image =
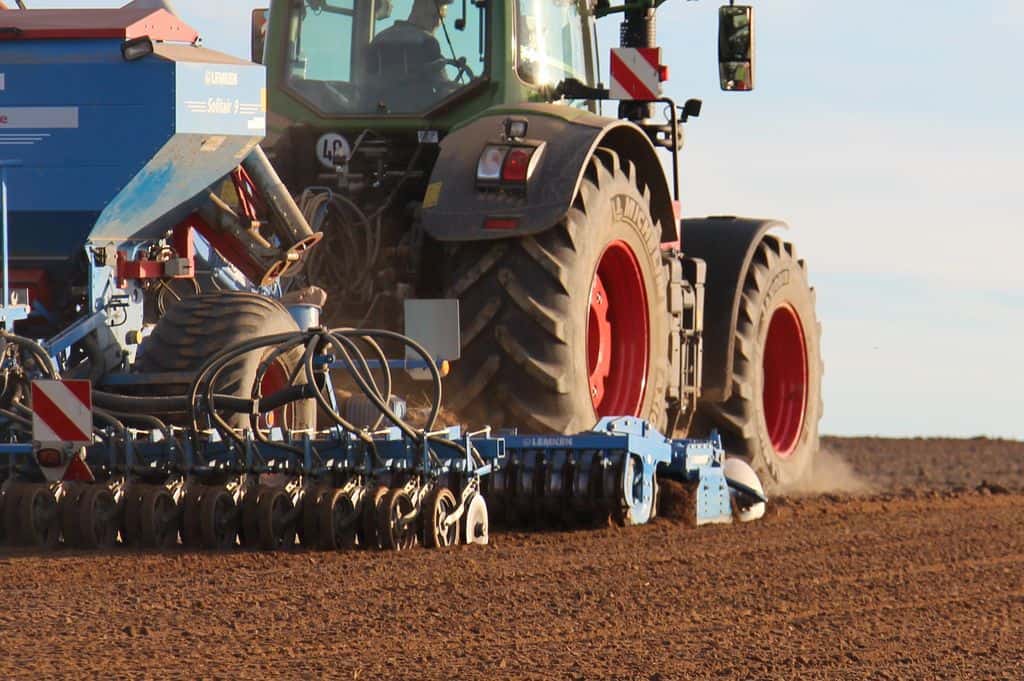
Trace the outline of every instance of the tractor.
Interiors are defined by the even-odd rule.
[[[452,410],[466,421],[555,433],[575,433],[608,416],[639,416],[669,434],[720,430],[729,452],[743,457],[778,487],[805,474],[818,447],[822,366],[814,290],[792,244],[774,233],[781,221],[724,216],[680,219],[678,157],[683,145],[682,123],[700,113],[699,99],[678,105],[660,91],[667,74],[656,39],[656,13],[665,0],[632,0],[618,6],[597,0],[275,0],[252,16],[252,58],[268,67],[268,156],[324,242],[310,257],[298,279],[328,290],[327,317],[335,325],[388,327],[402,318],[402,302],[409,298],[458,298],[461,310],[461,355],[444,387]],[[729,4],[719,9],[719,73],[723,90],[750,91],[754,77],[754,16],[752,7]],[[612,51],[610,85],[603,85],[596,20],[621,16],[620,46]]]
[[[503,523],[646,523],[657,515],[660,479],[691,485],[690,507],[696,525],[761,518],[767,499],[758,471],[783,484],[799,477],[815,453],[820,406],[820,356],[812,290],[791,246],[769,232],[779,222],[732,218],[678,220],[680,124],[701,112],[697,99],[679,106],[660,92],[666,72],[654,43],[655,2],[616,7],[586,2],[464,2],[452,19],[444,1],[289,0],[257,14],[252,33],[268,68],[210,50],[162,0],[138,0],[121,9],[0,11],[0,236],[3,244],[0,316],[0,542],[42,547],[174,546],[288,548],[401,548],[487,542],[490,504]],[[731,6],[721,9],[720,56],[723,88],[752,88],[752,10]],[[622,46],[612,51],[610,87],[596,83],[595,19],[623,12]],[[605,100],[619,101],[619,119],[598,115]],[[656,150],[672,155],[671,183]],[[261,146],[268,121],[273,129],[269,156]],[[467,432],[445,418],[478,426]],[[441,414],[445,394],[455,414]]]

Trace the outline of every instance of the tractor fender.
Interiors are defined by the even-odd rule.
[[[707,276],[705,293],[703,344],[702,401],[723,402],[731,397],[735,333],[744,283],[753,257],[764,235],[772,229],[789,227],[784,222],[772,219],[742,218],[730,216],[718,216],[682,220],[682,249],[686,255],[704,260],[707,264]]]
[[[661,227],[663,242],[674,242],[678,237],[672,202],[664,172],[654,147],[641,129],[630,122],[602,117],[586,111],[560,104],[525,104],[493,108],[449,133],[441,142],[439,153],[423,202],[422,225],[428,236],[443,242],[480,241],[513,238],[540,233],[556,225],[565,218],[577,194],[591,157],[599,146],[615,150],[623,163],[632,162],[637,171],[637,181],[650,191],[652,216]],[[526,139],[545,142],[542,155],[524,193],[478,190],[476,175],[479,158],[487,144],[501,144],[505,121],[511,116],[528,122]],[[483,225],[488,218],[502,218],[507,228],[487,230]]]

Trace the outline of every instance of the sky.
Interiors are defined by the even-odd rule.
[[[1017,83],[1019,45],[1024,44],[1024,3],[1019,0],[928,0],[833,2],[806,0],[757,1],[757,84],[753,93],[721,93],[716,79],[717,2],[673,0],[659,11],[659,36],[672,77],[665,92],[680,101],[693,96],[704,100],[703,115],[687,124],[687,146],[683,153],[683,204],[686,215],[731,214],[782,218],[792,226],[786,233],[809,264],[823,328],[825,433],[841,434],[987,436],[1024,438],[1024,227],[1020,164],[1024,159],[1024,91]],[[250,10],[267,4],[251,0],[173,0],[181,15],[202,33],[206,46],[247,57]],[[54,0],[28,3],[33,7],[119,6],[102,0]],[[599,26],[605,48],[617,39],[617,19],[608,18]]]

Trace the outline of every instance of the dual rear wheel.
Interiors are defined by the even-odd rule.
[[[666,402],[670,363],[666,273],[661,258],[661,227],[650,214],[650,194],[631,165],[610,149],[598,149],[589,164],[577,196],[565,220],[548,231],[520,238],[456,246],[446,295],[461,299],[463,356],[454,366],[446,391],[452,409],[468,422],[515,427],[533,432],[576,433],[590,429],[603,416],[639,416],[663,431],[668,422]],[[723,403],[700,402],[694,422],[695,436],[706,436],[713,427],[721,431],[728,454],[743,457],[778,487],[794,482],[805,473],[818,446],[818,421],[821,415],[821,379],[820,330],[804,262],[797,258],[792,245],[770,234],[757,245],[739,296],[739,312],[732,338],[705,338],[705,343],[731,343],[735,348],[729,398]],[[689,254],[710,259],[714,254]]]

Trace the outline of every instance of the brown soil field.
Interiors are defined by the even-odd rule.
[[[4,548],[0,554],[0,678],[189,678],[496,679],[844,679],[1024,679],[1024,443],[983,440],[902,440],[825,438],[821,468],[810,485],[774,502],[764,520],[752,524],[695,528],[662,517],[646,527],[534,533],[496,532],[490,546],[439,551],[259,554],[247,552],[138,554],[125,550],[100,555],[61,551],[41,556]]]

